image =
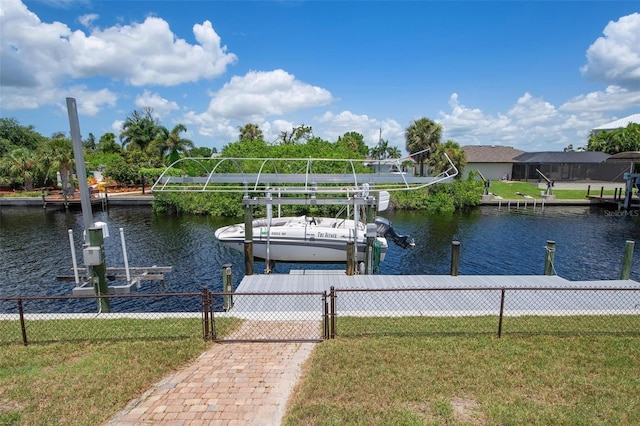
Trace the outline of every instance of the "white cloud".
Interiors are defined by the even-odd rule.
[[[405,144],[404,133],[404,129],[399,123],[392,119],[382,120],[371,118],[366,115],[361,115],[355,114],[349,111],[344,111],[334,115],[332,112],[326,112],[321,116],[315,118],[321,124],[316,132],[316,128],[314,125],[314,133],[323,135],[324,138],[331,141],[335,141],[346,133],[353,131],[362,134],[365,142],[368,146],[373,147],[378,143],[380,136],[385,140],[389,142],[391,146],[396,146],[403,151]]]
[[[44,23],[21,2],[16,0],[1,0],[0,5],[0,28],[2,32],[0,39],[0,83],[3,93],[3,109],[33,108],[57,103],[39,94],[54,91],[66,84],[77,83],[76,79],[88,79],[98,77],[121,81],[135,86],[146,85],[169,86],[217,77],[224,73],[227,67],[237,60],[236,54],[228,53],[209,21],[193,25],[193,31],[197,44],[190,44],[176,36],[162,18],[150,17],[143,22],[129,25],[117,25],[105,28],[91,28],[89,34],[79,30],[73,31],[65,24],[58,22]],[[98,15],[84,15],[78,19],[84,25],[92,26]]]
[[[226,46],[221,46],[219,37],[209,21],[193,25],[193,32],[199,44],[191,45],[184,40],[176,37],[165,20],[155,17],[147,17],[144,22],[121,26],[113,26],[102,30],[94,29],[89,36],[80,31],[75,31],[70,39],[70,44],[73,49],[73,63],[77,77],[104,76],[123,80],[135,86],[140,86],[149,84],[169,86],[217,77],[224,73],[228,65],[234,64],[237,59],[235,54],[226,52]]]
[[[124,120],[116,120],[112,123],[111,127],[111,131],[118,137],[122,131],[123,123],[124,125]]]
[[[584,124],[577,117],[560,114],[555,107],[541,98],[536,98],[527,93],[520,97],[507,113],[494,115],[484,113],[480,108],[469,108],[459,102],[458,95],[454,93],[450,98],[451,112],[439,112],[439,117],[436,121],[443,125],[443,140],[451,139],[462,145],[485,145],[494,144],[507,145],[530,151],[556,149],[560,149],[569,144],[582,145],[582,140],[575,137]]]
[[[79,17],[78,20],[83,26],[88,27],[86,28],[92,27],[93,22],[97,20],[100,16],[97,14],[87,14]]]
[[[604,36],[597,39],[587,50],[587,64],[581,68],[581,72],[592,79],[599,80],[633,90],[640,90],[640,13],[635,13],[622,17],[617,21],[610,21],[603,31]]]
[[[509,110],[508,114],[518,125],[525,126],[538,125],[551,122],[558,117],[558,113],[555,107],[541,98],[535,98],[528,92],[518,99],[517,103]]]
[[[265,117],[294,112],[299,110],[329,104],[332,100],[331,93],[325,89],[307,84],[296,79],[293,75],[279,69],[279,70],[261,72],[252,71],[243,76],[234,76],[221,90],[214,94],[209,106],[207,113],[213,116],[220,115],[244,121],[260,121]]]
[[[148,90],[144,90],[142,94],[137,95],[135,99],[135,105],[140,109],[147,107],[152,108],[155,116],[160,119],[166,116],[174,110],[178,110],[179,108],[178,104],[174,101],[170,101],[161,97],[158,93],[154,93]]]
[[[560,110],[571,112],[599,112],[617,111],[640,107],[640,91],[633,91],[617,86],[609,86],[603,91],[598,91],[589,93],[585,95],[580,95],[573,98],[564,103],[560,108]]]
[[[96,91],[92,90],[88,90],[85,86],[78,86],[68,89],[69,94],[64,97],[72,97],[76,98],[79,114],[91,116],[96,116],[101,111],[103,106],[107,105],[113,107],[116,105],[117,95],[107,89],[101,89]],[[64,109],[66,112],[66,103]]]

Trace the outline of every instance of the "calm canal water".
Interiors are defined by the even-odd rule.
[[[467,213],[452,215],[430,215],[411,213],[398,213],[385,216],[392,220],[398,233],[413,235],[417,246],[406,251],[392,244],[379,272],[383,274],[449,274],[451,241],[461,240],[460,274],[473,275],[539,274],[543,272],[546,240],[555,240],[557,244],[555,266],[557,274],[570,280],[618,279],[626,239],[640,241],[640,217],[634,214],[583,207],[547,207],[544,212],[499,210],[495,207],[482,207]],[[241,281],[244,262],[243,255],[219,244],[213,235],[215,228],[238,221],[204,217],[155,215],[149,207],[111,207],[108,212],[94,211],[94,220],[107,222],[111,236],[104,241],[108,266],[119,267],[124,265],[118,229],[124,229],[130,266],[173,266],[173,272],[167,274],[164,289],[159,283],[144,283],[141,292],[196,292],[207,286],[213,290],[221,290],[221,266],[227,262],[233,264],[235,286]],[[81,260],[82,216],[80,211],[45,210],[38,208],[2,207],[0,211],[0,297],[34,295],[70,295],[74,283],[55,280],[57,275],[72,275],[68,229],[74,229],[77,255]],[[339,268],[338,264],[308,266],[281,263],[276,266],[275,273],[287,273],[291,269],[314,268]],[[640,282],[640,247],[636,247],[631,278]],[[256,273],[264,270],[264,263],[256,263]]]

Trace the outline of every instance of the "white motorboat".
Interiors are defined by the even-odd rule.
[[[366,227],[364,223],[350,219],[301,216],[253,220],[253,254],[256,258],[285,262],[328,263],[346,263],[347,242],[355,241],[358,262],[363,261],[366,243]],[[384,260],[388,247],[386,236],[390,236],[400,245],[406,247],[414,245],[411,237],[399,236],[394,232],[390,222],[383,218],[376,218],[377,234],[374,244],[374,253],[379,251],[379,261]],[[244,222],[219,228],[215,232],[215,237],[224,244],[241,252],[244,252],[245,232]]]

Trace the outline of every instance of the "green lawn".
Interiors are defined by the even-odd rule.
[[[504,338],[496,338],[496,318],[339,318],[337,325],[338,338],[317,345],[295,391],[286,419],[287,425],[301,425],[538,424],[640,424],[640,377],[637,373],[640,357],[640,316],[614,317],[623,326],[619,336],[595,328],[603,321],[595,317],[534,319],[524,317],[505,319]],[[103,424],[162,378],[186,365],[212,345],[201,338],[200,319],[186,319],[94,321],[78,320],[28,322],[31,345],[23,346],[12,327],[0,327],[0,425],[86,425]],[[216,323],[220,336],[237,326],[237,321],[218,319]],[[68,341],[54,341],[64,329],[77,330],[65,337]],[[579,330],[597,331],[581,336]]]
[[[522,182],[514,182],[492,181],[489,188],[489,192],[504,199],[512,200],[517,199],[524,199],[523,195],[527,195],[537,199],[541,199],[541,191],[545,190],[540,188],[533,184]],[[587,190],[581,190],[559,189],[552,188],[552,192],[556,199],[565,200],[584,200],[587,194]],[[600,195],[600,188],[592,187],[589,195]],[[603,195],[613,196],[616,190],[604,190]]]
[[[286,421],[286,425],[441,425],[445,424],[540,425],[554,424],[581,425],[607,424],[629,425],[640,424],[640,376],[636,373],[640,360],[640,337],[636,329],[635,335],[525,335],[496,338],[494,333],[484,333],[496,325],[494,319],[488,322],[484,319],[428,320],[432,328],[426,329],[421,319],[390,321],[396,325],[381,324],[380,319],[340,319],[338,326],[339,338],[318,345],[296,390]],[[448,334],[438,332],[451,325],[458,331]]]
[[[23,346],[20,338],[6,326],[0,327],[0,425],[94,425],[106,422],[126,406],[129,401],[139,396],[161,379],[191,362],[212,345],[202,339],[201,318],[186,319],[138,320],[134,319],[100,320],[33,321],[27,323],[31,344]],[[237,324],[227,319],[218,319],[215,324],[222,335]]]

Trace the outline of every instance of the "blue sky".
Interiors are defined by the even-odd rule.
[[[69,133],[65,97],[76,97],[83,138],[91,132],[98,138],[108,131],[119,135],[121,123],[135,110],[151,106],[160,123],[170,128],[181,122],[196,145],[219,148],[237,139],[239,125],[258,123],[268,141],[275,141],[280,132],[301,124],[312,126],[315,135],[331,141],[349,131],[361,132],[369,146],[375,146],[379,136],[404,150],[404,130],[414,120],[425,116],[443,125],[443,140],[451,139],[463,145],[508,145],[527,151],[561,150],[568,145],[584,146],[591,128],[640,111],[640,1],[458,1],[438,2],[326,1],[186,1],[0,0],[0,116],[16,118],[22,125],[32,125],[45,136],[61,131]]]

